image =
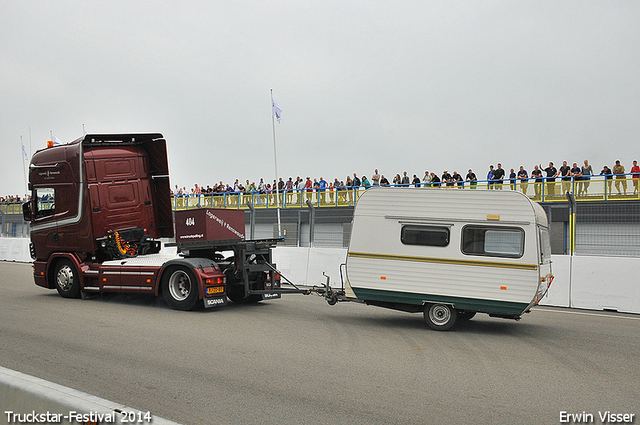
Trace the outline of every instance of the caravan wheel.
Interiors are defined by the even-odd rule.
[[[456,310],[451,306],[444,304],[425,304],[424,317],[426,323],[431,329],[439,331],[445,331],[450,329],[455,324],[458,315]]]

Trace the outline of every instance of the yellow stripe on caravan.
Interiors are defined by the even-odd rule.
[[[423,257],[392,255],[355,252],[348,252],[348,257],[390,260],[419,262],[462,265],[502,268],[506,268],[530,270],[537,270],[537,266],[534,264],[521,264],[498,262],[453,259],[433,258]]]

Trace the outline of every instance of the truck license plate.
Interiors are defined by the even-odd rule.
[[[209,294],[221,293],[224,292],[224,288],[223,286],[219,286],[217,287],[207,287],[206,289],[206,293]]]

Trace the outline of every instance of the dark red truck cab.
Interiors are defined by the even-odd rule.
[[[134,292],[161,295],[173,309],[191,310],[203,302],[208,307],[227,304],[227,296],[237,303],[269,298],[260,294],[279,286],[279,278],[272,264],[262,265],[260,272],[255,265],[244,264],[244,253],[256,247],[244,241],[244,222],[234,241],[199,241],[190,251],[177,244],[181,255],[162,254],[160,238],[170,238],[174,236],[166,142],[160,133],[139,134],[89,134],[65,145],[50,147],[34,153],[29,169],[29,182],[32,198],[23,208],[24,217],[31,223],[31,254],[34,260],[34,278],[37,285],[51,289],[56,288],[62,297],[77,298],[83,293],[116,292]],[[270,249],[276,242],[260,243],[269,255],[263,255],[263,263],[270,259]],[[226,260],[220,253],[221,249],[234,251],[234,256]]]

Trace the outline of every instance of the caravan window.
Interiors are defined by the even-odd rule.
[[[407,225],[402,227],[401,234],[401,240],[403,244],[410,245],[417,245],[443,247],[448,246],[450,238],[450,231],[448,227],[432,226]]]
[[[462,253],[472,255],[480,255],[517,258],[522,257],[524,250],[524,231],[520,228],[495,227],[487,226],[465,226],[462,232]]]

